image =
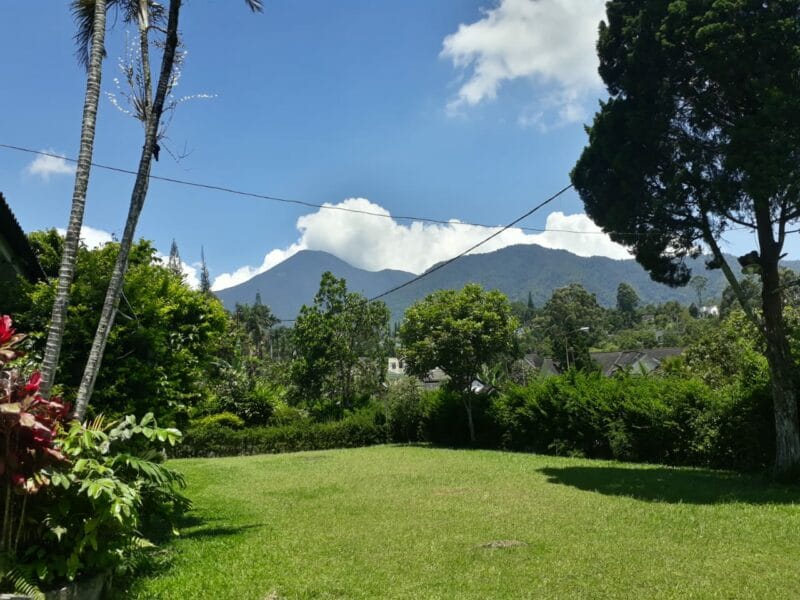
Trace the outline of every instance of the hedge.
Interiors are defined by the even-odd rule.
[[[312,423],[308,422],[276,427],[252,427],[241,429],[235,429],[228,426],[196,424],[189,428],[182,443],[176,448],[175,457],[196,457],[245,455],[359,447],[386,443],[387,439],[385,427],[376,423],[373,419],[357,416],[352,416],[342,421],[323,423]]]

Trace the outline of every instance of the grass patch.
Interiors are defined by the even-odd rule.
[[[168,567],[136,584],[124,598],[202,599],[235,598],[551,598],[798,598],[800,592],[800,488],[772,485],[757,477],[729,473],[495,452],[383,446],[358,449],[232,458],[175,460],[170,464],[185,473],[195,508],[183,534],[170,548],[173,557]]]

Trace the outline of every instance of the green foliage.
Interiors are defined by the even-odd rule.
[[[626,376],[606,378],[599,375],[574,372],[564,376],[536,380],[526,386],[512,387],[495,401],[492,410],[505,447],[539,452],[644,462],[742,468],[762,468],[767,465],[772,431],[768,408],[764,411],[763,396],[722,395],[697,380],[677,376],[661,378]]]
[[[625,324],[630,327],[636,320],[637,312],[640,302],[639,297],[633,287],[623,281],[618,285],[616,308],[622,317]]]
[[[234,319],[242,328],[246,335],[246,353],[259,359],[263,360],[267,354],[271,354],[272,345],[271,336],[271,330],[279,321],[272,313],[269,307],[262,303],[260,293],[256,293],[254,305],[245,305],[237,304],[234,311]]]
[[[396,442],[413,442],[421,440],[423,433],[420,429],[424,419],[425,409],[423,402],[423,388],[418,379],[411,377],[401,377],[389,382],[385,398],[387,431],[390,439]]]
[[[598,304],[595,295],[588,292],[580,284],[574,283],[556,290],[543,308],[541,325],[549,339],[551,352],[565,367],[567,363],[580,369],[591,368],[589,348],[599,341],[605,329],[605,312]]]
[[[254,427],[237,430],[223,425],[198,427],[192,426],[187,432],[186,439],[176,451],[177,456],[213,456],[242,455],[356,447],[385,443],[386,439],[386,431],[384,426],[378,423],[373,412],[359,412],[351,415],[339,421],[324,423],[300,422],[290,425],[274,427]]]
[[[197,429],[227,427],[233,429],[242,429],[245,425],[245,421],[237,415],[229,412],[220,413],[209,415],[192,420],[190,426],[191,429]]]
[[[162,422],[184,423],[188,409],[208,394],[207,374],[215,372],[215,356],[223,343],[227,318],[222,306],[215,298],[190,289],[180,276],[160,264],[149,242],[141,241],[132,247],[123,296],[115,324],[110,336],[90,409],[114,416],[130,413],[141,414],[153,411]],[[118,248],[116,244],[110,243],[92,251],[84,247],[79,250],[76,279],[72,287],[68,318],[58,371],[65,398],[71,398],[80,381]],[[49,321],[55,290],[55,280],[29,288],[18,321],[33,332],[45,332]],[[59,254],[61,239],[50,231],[33,235],[39,245],[39,257]],[[35,336],[38,351],[44,342],[43,336]]]
[[[514,334],[519,322],[513,316],[507,299],[502,293],[495,291],[484,291],[478,284],[469,284],[461,290],[442,290],[435,292],[409,308],[399,332],[407,374],[421,376],[438,366],[449,376],[455,390],[466,390],[483,365],[515,358],[517,351]]]
[[[40,507],[38,541],[28,549],[26,559],[36,563],[38,578],[47,583],[74,579],[81,574],[111,570],[123,575],[130,562],[131,552],[152,545],[141,536],[143,531],[166,524],[174,529],[177,518],[189,507],[189,501],[178,491],[186,485],[182,474],[163,465],[162,448],[174,446],[182,437],[176,429],[158,427],[152,413],[147,413],[140,421],[129,415],[119,422],[107,423],[102,416],[85,426],[75,421],[64,431],[59,443],[60,449],[71,461],[71,467],[53,474],[49,502]]]
[[[389,312],[383,302],[369,302],[360,294],[347,291],[345,279],[336,279],[329,271],[322,275],[319,289],[312,306],[303,306],[294,326],[294,344],[297,355],[291,366],[291,383],[290,398],[293,404],[313,408],[317,405],[340,407],[335,411],[340,417],[345,409],[354,407],[360,397],[368,396],[378,389],[385,376],[388,352]]]

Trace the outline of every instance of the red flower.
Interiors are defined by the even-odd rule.
[[[3,344],[7,342],[12,338],[15,333],[15,330],[12,326],[12,318],[8,315],[2,315],[0,318],[0,344]]]

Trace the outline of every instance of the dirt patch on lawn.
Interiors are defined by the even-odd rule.
[[[524,547],[528,545],[526,542],[515,540],[495,540],[478,545],[479,548],[492,549],[504,549],[520,547]]]
[[[441,497],[454,496],[464,495],[475,491],[474,489],[468,488],[443,488],[433,492],[433,495]]]

